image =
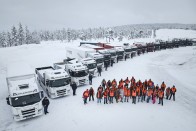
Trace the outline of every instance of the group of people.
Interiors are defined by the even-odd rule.
[[[130,99],[132,99],[132,104],[136,104],[136,100],[138,102],[142,102],[146,101],[148,104],[151,100],[154,105],[156,103],[156,99],[158,99],[158,104],[161,104],[163,107],[163,100],[165,95],[165,98],[170,100],[173,96],[173,101],[175,101],[175,95],[176,91],[177,91],[175,86],[173,85],[170,89],[169,85],[168,88],[164,82],[164,80],[159,87],[158,83],[156,86],[154,83],[151,79],[147,80],[146,79],[143,83],[141,80],[136,81],[134,77],[133,76],[130,80],[128,77],[125,80],[121,79],[117,84],[117,82],[114,78],[112,81],[108,80],[107,83],[105,79],[102,80],[101,84],[98,88],[96,92],[97,103],[101,103],[102,99],[104,99],[104,104],[110,104],[114,103],[115,100],[117,102],[115,103],[122,102],[129,102]],[[86,105],[89,97],[89,101],[91,101],[91,98],[94,102],[94,97],[95,93],[93,88],[91,87],[90,89],[86,89],[83,94],[84,105],[85,103]]]

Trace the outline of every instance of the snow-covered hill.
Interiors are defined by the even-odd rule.
[[[5,79],[6,75],[6,66],[14,62],[26,62],[33,68],[51,65],[55,62],[61,61],[66,57],[65,48],[68,43],[56,42],[55,44],[50,42],[46,42],[39,45],[27,45],[0,49],[0,108],[0,130],[5,131],[13,130],[14,131],[53,131],[55,130],[60,131],[64,130],[75,131],[81,130],[90,131],[105,131],[112,130],[116,131],[121,130],[126,131],[135,130],[139,131],[148,130],[167,130],[194,131],[196,128],[196,91],[195,87],[196,83],[195,79],[196,75],[196,47],[182,47],[174,49],[169,49],[150,53],[135,57],[126,61],[121,61],[117,64],[114,64],[113,68],[108,68],[108,71],[104,71],[101,77],[94,78],[92,87],[96,90],[100,84],[102,79],[111,80],[115,79],[119,81],[122,78],[130,77],[134,76],[138,80],[152,79],[155,83],[160,85],[163,80],[168,87],[173,85],[177,86],[176,101],[164,100],[164,107],[158,104],[146,103],[138,103],[134,106],[131,102],[127,103],[117,103],[105,105],[103,104],[97,104],[96,101],[90,102],[86,105],[83,104],[82,98],[82,94],[84,90],[92,86],[87,85],[79,87],[76,92],[76,96],[71,95],[66,97],[55,99],[50,99],[49,114],[39,117],[19,122],[15,122],[12,118],[10,107],[6,103],[5,99],[8,95],[6,83]],[[70,43],[68,44],[79,45],[79,42]]]

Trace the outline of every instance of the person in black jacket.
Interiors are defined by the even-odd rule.
[[[114,60],[112,58],[111,61],[111,67],[113,67]]]
[[[92,85],[92,81],[93,77],[91,73],[89,73],[89,84]]]
[[[71,86],[73,91],[73,95],[76,95],[76,92],[77,86],[75,82],[72,82],[70,86]]]
[[[108,62],[106,62],[105,65],[105,71],[107,71],[108,66]]]
[[[50,112],[46,111],[48,110],[48,107],[50,103],[48,98],[46,97],[45,97],[42,102],[43,107],[44,105],[44,111],[45,115]]]
[[[91,101],[91,96],[93,101],[94,101],[94,89],[91,87],[89,91],[89,101]]]
[[[97,67],[98,72],[98,76],[101,76],[102,69],[100,68],[102,67]]]

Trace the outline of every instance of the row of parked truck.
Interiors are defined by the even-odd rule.
[[[106,64],[110,65],[110,61],[115,62],[123,59],[126,57],[131,58],[142,53],[148,52],[152,52],[158,50],[177,47],[184,46],[190,46],[194,44],[194,41],[184,40],[178,40],[174,39],[173,41],[169,42],[158,41],[155,43],[144,43],[138,42],[131,45],[125,43],[121,45],[117,45],[105,43],[93,43],[81,42],[79,46],[66,46],[66,54],[67,58],[50,66],[36,68],[34,72],[28,65],[24,63],[19,65],[14,64],[10,65],[7,69],[7,83],[9,95],[6,99],[8,105],[10,105],[14,116],[14,120],[18,121],[38,116],[43,114],[42,109],[42,104],[41,102],[44,96],[43,91],[39,89],[37,83],[39,84],[50,98],[56,98],[64,96],[69,95],[71,91],[70,84],[71,82],[75,82],[79,86],[89,83],[88,79],[88,75],[91,74],[96,77],[97,73],[97,68],[103,68]],[[24,71],[18,70],[20,68]]]

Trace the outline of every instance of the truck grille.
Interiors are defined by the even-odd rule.
[[[57,90],[57,94],[58,96],[62,96],[66,94],[66,89],[62,89],[64,90]]]
[[[31,116],[35,115],[35,108],[27,110],[25,110],[21,111],[24,118],[27,117],[25,118],[33,117]]]
[[[83,80],[79,80],[80,85],[81,84],[85,84],[85,79],[81,79]]]

